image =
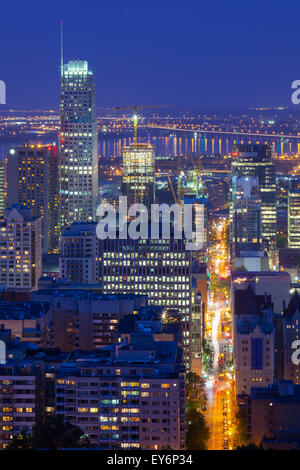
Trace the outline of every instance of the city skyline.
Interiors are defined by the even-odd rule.
[[[134,451],[133,462],[166,463],[199,464],[197,451],[300,450],[300,115],[298,111],[297,31],[300,6],[293,0],[288,5],[279,0],[236,0],[140,1],[136,0],[90,3],[53,1],[51,8],[32,0],[26,5],[2,7],[9,19],[0,31],[0,50],[5,50],[0,85],[0,450],[97,450],[107,464],[119,460],[122,450]],[[150,459],[138,456],[143,450],[153,451]]]

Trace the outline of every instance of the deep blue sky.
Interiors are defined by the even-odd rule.
[[[59,99],[59,74],[60,20],[64,20],[65,50],[65,59],[84,58],[88,60],[97,84],[97,105],[102,106],[133,104],[172,104],[176,106],[207,109],[242,108],[248,106],[290,104],[291,82],[300,78],[300,0],[117,0],[75,1],[17,0],[2,2],[0,10],[0,78],[7,82],[7,102],[12,105],[32,107],[57,107]]]

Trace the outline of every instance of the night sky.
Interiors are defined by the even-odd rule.
[[[18,0],[1,2],[0,13],[1,20],[0,35],[0,79],[7,81],[7,104],[30,107],[57,108],[59,100],[59,78],[60,20],[64,20],[65,52],[65,61],[75,58],[88,60],[97,84],[97,106],[107,106],[131,104],[169,104],[186,109],[239,109],[250,106],[267,105],[290,105],[291,81],[300,78],[300,0],[135,0],[57,1]]]

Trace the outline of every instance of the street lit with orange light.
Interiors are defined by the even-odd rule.
[[[229,276],[229,251],[227,242],[228,228],[228,221],[224,219],[213,225],[211,237],[212,241],[209,251],[209,263],[210,291],[205,323],[206,329],[206,339],[211,346],[211,369],[206,380],[207,400],[207,407],[206,420],[211,432],[208,448],[212,450],[232,450],[234,446],[235,424],[235,407],[232,366],[232,345],[231,322]]]

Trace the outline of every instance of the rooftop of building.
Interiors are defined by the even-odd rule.
[[[231,273],[231,277],[233,281],[238,278],[247,278],[247,280],[258,277],[286,277],[288,280],[290,277],[289,273],[282,271],[235,271]]]
[[[78,376],[82,375],[82,369],[90,368],[93,372],[93,375],[102,377],[107,376],[111,377],[111,374],[107,374],[106,370],[101,369],[97,371],[97,367],[142,367],[151,369],[151,375],[146,375],[147,379],[153,376],[156,378],[175,378],[182,369],[183,359],[183,350],[178,345],[177,341],[154,341],[153,338],[142,335],[133,335],[130,343],[122,342],[107,346],[95,351],[75,351],[71,353],[67,361],[63,362],[59,368],[57,374],[58,377],[71,376]],[[138,378],[139,376],[129,370],[127,376]],[[88,376],[85,372],[84,377]]]
[[[120,320],[118,328],[118,335],[120,336],[125,334],[129,334],[133,335],[135,332],[142,331],[146,334],[152,335],[154,333],[161,332],[163,324],[162,325],[162,320],[163,308],[156,306],[142,306],[136,315],[126,315],[122,318]]]
[[[100,290],[100,285],[91,285],[73,284],[69,284],[67,287],[63,285],[56,285],[55,283],[50,287],[42,288],[37,291],[31,292],[31,298],[33,299],[39,296],[50,296],[59,298],[66,297],[70,297],[80,299],[86,299],[108,301],[133,300],[134,299],[147,299],[147,295],[129,293],[123,294],[103,294]]]
[[[91,222],[77,222],[72,224],[63,231],[62,236],[65,237],[80,236],[80,234],[87,231],[90,232],[95,232],[96,230],[97,222]]]
[[[281,380],[276,383],[272,384],[267,387],[253,387],[251,390],[251,400],[269,400],[272,404],[279,403],[300,403],[300,384],[295,384],[289,380]]]

